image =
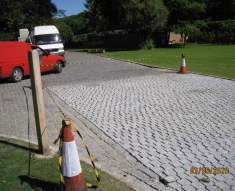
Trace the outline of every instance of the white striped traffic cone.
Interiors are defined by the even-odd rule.
[[[72,132],[71,123],[69,119],[65,119],[64,121],[63,119],[62,125],[63,125],[61,134],[62,134],[61,155],[59,158],[59,163],[61,172],[60,179],[60,191],[87,191],[87,188],[85,180],[83,175],[77,150],[73,134]]]
[[[186,73],[186,65],[185,58],[185,54],[182,54],[182,61],[180,71],[180,73]]]

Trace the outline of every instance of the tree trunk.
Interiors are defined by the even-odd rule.
[[[167,47],[170,37],[171,30],[170,29],[166,29],[164,30],[165,36],[164,34],[165,38],[165,44]]]
[[[187,34],[184,34],[184,48],[186,45],[186,40]]]

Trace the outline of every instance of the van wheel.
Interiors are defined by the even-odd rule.
[[[10,77],[10,81],[15,82],[20,82],[23,78],[23,73],[22,69],[21,69],[18,67],[17,67],[13,69]]]
[[[62,63],[59,61],[57,61],[54,69],[53,72],[57,73],[61,73],[62,71]]]

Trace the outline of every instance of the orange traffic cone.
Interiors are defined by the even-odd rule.
[[[62,191],[87,191],[87,188],[85,180],[83,175],[77,150],[71,126],[71,122],[69,119],[65,119],[61,122],[63,126],[61,132],[62,141],[60,151],[61,149],[61,155],[59,158],[60,171],[61,171],[60,179],[60,183],[59,190]]]
[[[180,73],[186,73],[186,65],[185,58],[185,54],[182,54],[182,61],[180,71]]]

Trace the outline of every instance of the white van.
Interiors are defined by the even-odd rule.
[[[46,25],[42,26],[36,26],[32,28],[31,33],[29,36],[30,38],[27,39],[26,42],[32,43],[37,45],[43,49],[48,51],[52,54],[56,54],[64,56],[65,52],[64,50],[64,46],[62,41],[61,36],[58,29],[53,25]]]

